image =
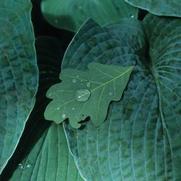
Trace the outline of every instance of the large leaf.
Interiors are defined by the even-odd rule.
[[[137,18],[137,12],[138,14],[137,8],[132,7],[128,5],[123,1],[125,0],[103,0],[105,1],[99,0],[46,0],[42,0],[41,7],[42,12],[46,20],[51,24],[56,27],[66,29],[73,31],[77,31],[82,23],[88,18],[92,18],[93,19],[98,23],[102,25],[109,24],[109,23],[118,21],[121,17],[124,17]]]
[[[77,128],[81,126],[80,121],[85,119],[90,116],[95,126],[99,126],[105,119],[107,114],[108,107],[111,101],[118,101],[121,97],[129,79],[130,75],[132,71],[132,67],[126,67],[111,65],[105,65],[97,63],[92,63],[88,65],[88,70],[84,71],[80,71],[75,69],[63,69],[60,77],[62,82],[55,85],[51,87],[48,91],[47,96],[53,100],[47,107],[45,113],[45,119],[52,120],[57,123],[61,123],[68,118],[70,123],[72,127]]]
[[[179,0],[165,0],[167,1],[159,0],[126,0],[124,1],[135,7],[139,8],[144,9],[156,15],[165,16],[170,16],[181,17],[181,1]]]
[[[64,132],[62,126],[63,125],[58,125],[52,124],[52,126],[45,132],[29,154],[19,165],[19,166],[15,172],[10,180],[13,181],[26,181],[24,180],[33,181],[60,181],[81,181],[83,180],[80,176],[78,171],[75,165],[73,158],[69,152],[67,145],[67,143]]]
[[[160,18],[149,15],[144,22],[147,37],[150,45],[149,56],[143,57],[143,51],[139,51],[143,46],[141,26],[132,27],[130,22],[124,25],[127,32],[122,27],[122,22],[111,31],[111,27],[105,33],[105,28],[102,30],[95,25],[85,25],[80,31],[74,39],[68,50],[63,63],[63,67],[73,67],[84,70],[91,61],[98,61],[108,63],[124,65],[131,65],[135,64],[127,89],[124,93],[121,101],[112,103],[109,111],[107,120],[99,128],[95,128],[91,121],[81,130],[72,129],[70,125],[64,123],[66,133],[70,148],[73,154],[79,169],[83,176],[88,180],[99,180],[110,181],[131,180],[146,181],[155,180],[159,181],[166,180],[181,180],[181,159],[180,155],[181,149],[180,132],[181,126],[180,122],[181,118],[181,108],[180,104],[181,82],[180,72],[181,54],[181,20],[172,18]],[[88,44],[92,38],[96,42],[93,44]],[[139,34],[135,37],[136,32],[140,27]],[[140,55],[139,60],[135,54]],[[112,40],[108,39],[112,34]],[[120,35],[120,39],[118,39],[118,34]],[[129,43],[132,38],[132,44]],[[117,38],[114,41],[113,37]],[[119,40],[121,42],[116,44]]]
[[[0,180],[9,180],[17,166],[25,157],[31,150],[34,145],[44,132],[52,123],[48,121],[45,121],[44,116],[44,111],[50,99],[46,98],[46,92],[49,87],[54,84],[60,82],[59,78],[59,74],[63,52],[62,43],[55,38],[51,37],[38,37],[35,42],[37,55],[37,62],[39,70],[39,82],[38,91],[36,95],[36,102],[34,107],[28,119],[24,130],[20,140],[13,155],[0,176]]]
[[[158,105],[160,120],[160,124],[162,127],[162,132],[163,136],[162,143],[162,147],[164,150],[163,154],[164,156],[164,174],[165,178],[170,179],[177,180],[181,180],[181,175],[180,171],[181,167],[181,154],[180,156],[181,148],[181,140],[180,142],[181,134],[180,135],[181,124],[181,75],[181,23],[180,19],[168,18],[157,18],[159,17],[149,15],[145,20],[144,24],[147,32],[147,37],[149,37],[150,50],[149,52],[151,59],[152,64],[151,69],[157,89],[158,101]],[[159,157],[156,158],[159,159]]]
[[[15,149],[23,131],[27,119],[34,105],[35,99],[35,95],[37,88],[37,83],[38,73],[37,69],[35,52],[34,43],[34,37],[31,22],[31,17],[30,13],[31,9],[31,4],[29,0],[21,0],[15,1],[9,0],[3,1],[0,2],[0,30],[1,34],[0,39],[0,52],[1,50],[0,59],[0,173],[13,153]]]

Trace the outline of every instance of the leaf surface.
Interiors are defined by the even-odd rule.
[[[36,38],[36,42],[35,42],[37,57],[37,61],[39,72],[39,83],[38,90],[36,96],[36,102],[34,107],[28,119],[23,133],[14,153],[0,176],[0,180],[9,180],[11,177],[17,166],[29,153],[38,140],[45,131],[52,123],[48,121],[45,121],[44,116],[44,111],[46,107],[50,100],[45,96],[47,91],[50,86],[59,82],[60,82],[59,78],[59,74],[61,63],[63,56],[63,52],[62,43],[55,38],[51,37],[47,37],[43,36],[45,37],[40,37]]]
[[[103,0],[105,1],[99,0],[93,0],[95,1],[89,0],[77,0],[79,1],[71,0],[43,0],[41,4],[41,9],[44,16],[47,21],[54,26],[60,28],[67,29],[73,31],[77,31],[82,23],[89,18],[91,18],[101,25],[103,25],[118,21],[119,19],[124,17],[137,18],[137,14],[138,14],[137,8],[132,7],[128,5],[123,1],[125,0]]]
[[[181,180],[180,170],[181,160],[180,154],[181,150],[180,134],[181,124],[180,125],[181,116],[180,96],[181,90],[180,64],[181,60],[181,23],[179,19],[173,18],[162,18],[150,15],[144,20],[144,28],[135,23],[128,22],[124,23],[125,29],[122,23],[116,25],[116,29],[112,30],[113,25],[106,28],[101,28],[94,24],[85,24],[75,36],[65,55],[63,63],[63,68],[72,67],[79,69],[86,69],[87,65],[92,61],[97,61],[102,63],[128,66],[135,65],[129,82],[121,100],[117,102],[112,102],[110,106],[107,119],[104,124],[95,129],[91,121],[87,123],[84,129],[79,130],[73,129],[69,124],[64,123],[65,130],[71,151],[76,161],[76,163],[82,175],[88,180],[120,181],[121,180],[147,181],[154,180],[160,181],[167,180]],[[143,40],[144,30],[146,35],[149,46],[149,52],[145,53],[147,45]]]
[[[160,0],[148,0],[150,1],[142,0],[126,0],[124,1],[135,7],[139,8],[144,9],[156,15],[163,16],[168,16],[181,17],[181,4],[180,0],[164,0],[166,1]]]
[[[5,1],[0,1],[0,30],[1,34],[0,41],[0,52],[1,50],[0,59],[0,174],[7,163],[7,162],[13,153],[15,149],[23,131],[27,119],[34,105],[35,99],[35,94],[37,90],[38,72],[36,62],[35,50],[34,45],[34,38],[33,31],[31,23],[31,4],[29,0],[21,1],[23,0],[17,0],[16,2],[11,0]]]
[[[70,154],[67,146],[67,142],[65,136],[62,125],[58,125],[52,124],[52,126],[44,133],[36,144],[31,151],[23,161],[21,162],[11,178],[10,181],[24,181],[28,179],[30,181],[36,181],[34,180],[43,181],[60,181],[58,180],[67,181],[81,181],[83,180],[79,174],[79,173],[75,165],[73,158]]]
[[[74,69],[63,69],[60,77],[62,80],[62,82],[55,85],[48,90],[47,96],[53,100],[47,107],[45,113],[45,117],[46,119],[55,121],[57,123],[62,123],[67,117],[72,127],[77,128],[81,125],[79,122],[90,116],[93,122],[96,126],[100,125],[105,119],[107,114],[108,107],[111,101],[118,101],[121,97],[129,79],[130,75],[132,71],[132,67],[126,67],[110,65],[105,65],[98,63],[92,63],[88,65],[88,71],[82,71]]]

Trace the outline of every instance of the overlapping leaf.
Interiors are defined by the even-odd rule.
[[[181,144],[180,138],[181,120],[181,79],[180,75],[181,73],[181,23],[180,19],[168,18],[161,18],[154,16],[148,16],[144,22],[146,31],[149,38],[150,49],[150,53],[152,64],[151,69],[157,87],[158,101],[160,119],[160,123],[162,127],[162,131],[163,137],[162,143],[164,150],[164,174],[165,178],[176,180],[181,180],[181,174],[179,170],[181,169],[181,156],[180,158]],[[160,155],[158,153],[157,159],[159,160]]]
[[[2,171],[15,149],[23,131],[26,121],[34,105],[35,99],[34,97],[37,89],[37,69],[35,52],[34,45],[34,37],[32,28],[31,23],[31,17],[30,13],[31,9],[31,4],[29,0],[21,1],[23,0],[12,1],[14,0],[10,0],[4,1],[4,0],[0,2],[0,30],[1,34],[0,41],[0,85],[0,172]]]
[[[147,49],[142,37],[139,37],[144,33],[141,26],[132,27],[132,23],[124,25],[130,35],[122,30],[122,25],[117,25],[116,31],[110,28],[101,28],[94,24],[86,24],[75,37],[66,54],[63,64],[64,68],[71,67],[75,67],[79,69],[85,69],[90,62],[95,61],[112,64],[127,65],[135,65],[133,72],[126,91],[125,91],[121,101],[112,103],[109,111],[107,120],[97,130],[90,121],[83,130],[72,129],[69,125],[64,123],[65,129],[71,150],[77,163],[79,169],[84,177],[88,180],[120,181],[121,180],[180,180],[181,178],[180,170],[181,160],[180,154],[181,148],[180,135],[181,123],[180,125],[181,115],[180,97],[181,87],[180,69],[181,55],[181,23],[179,19],[169,18],[161,18],[150,15],[145,20],[144,24],[150,48],[147,56],[143,57],[143,49]],[[139,30],[140,34],[133,33],[132,29]],[[132,45],[129,43],[132,38]],[[117,38],[120,33],[120,39]]]
[[[36,144],[28,156],[21,162],[10,180],[13,181],[23,181],[27,180],[32,181],[38,180],[36,181],[54,181],[58,180],[67,181],[81,181],[83,180],[79,174],[79,173],[76,167],[73,159],[69,152],[64,132],[62,126],[63,125],[58,125],[52,124],[52,126],[44,133],[40,139]]]
[[[127,2],[135,7],[139,8],[144,9],[156,15],[165,16],[170,16],[181,17],[181,4],[180,0],[164,0],[166,1],[160,0],[152,0],[146,1],[148,0],[125,0],[125,2]]]
[[[89,0],[77,0],[79,1],[71,0],[43,0],[41,5],[41,9],[44,16],[47,21],[54,26],[60,28],[67,29],[73,31],[77,31],[82,23],[87,19],[90,18],[94,19],[99,24],[103,25],[118,21],[122,16],[122,18],[124,17],[137,18],[137,8],[132,7],[128,5],[123,1],[125,0],[103,0],[105,1],[99,0],[93,0],[95,1]]]
[[[87,118],[87,117],[91,117],[94,124],[98,126],[105,120],[107,113],[108,107],[111,101],[118,101],[121,97],[126,86],[129,80],[130,75],[132,71],[132,67],[126,67],[110,65],[105,65],[98,63],[92,63],[88,65],[88,70],[84,71],[79,71],[75,69],[63,69],[60,77],[62,82],[51,87],[46,95],[50,98],[54,100],[47,106],[45,113],[45,117],[46,119],[55,121],[56,123],[60,123],[68,118],[70,123],[72,127],[77,128],[81,126],[79,122]]]

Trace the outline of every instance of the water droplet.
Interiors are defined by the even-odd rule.
[[[17,165],[21,168],[19,169],[24,169],[23,163],[22,165],[21,163]]]
[[[84,102],[88,100],[91,94],[89,90],[87,89],[79,89],[81,90],[77,90],[76,93],[76,100],[80,102]]]
[[[131,15],[131,18],[134,18],[134,15]]]
[[[50,93],[49,92],[48,97],[51,97],[53,95]]]
[[[27,164],[26,167],[26,168],[30,168],[31,166],[31,164]]]
[[[109,92],[109,96],[112,96],[114,94],[111,92]]]
[[[75,109],[73,106],[72,110],[74,111]]]
[[[55,108],[58,110],[60,110],[60,107]]]
[[[74,79],[73,78],[72,83],[76,83],[77,81],[78,80]]]
[[[66,118],[66,114],[62,114],[62,118],[65,119]]]
[[[90,82],[87,82],[86,86],[89,88],[90,88],[91,84]]]

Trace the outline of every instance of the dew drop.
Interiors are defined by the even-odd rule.
[[[51,97],[53,95],[50,93],[49,92],[48,97]]]
[[[21,168],[19,169],[24,169],[23,163],[22,165],[21,163],[17,165]]]
[[[62,114],[62,118],[65,119],[66,118],[66,114]]]
[[[131,18],[134,18],[134,15],[131,15]]]
[[[72,110],[74,111],[75,109],[73,106]]]
[[[26,168],[30,168],[31,166],[31,164],[27,164],[26,167]]]
[[[76,100],[80,102],[84,102],[88,100],[91,94],[89,90],[87,89],[79,89],[81,90],[77,90],[76,93]]]
[[[109,96],[112,96],[114,94],[111,92],[109,92]]]
[[[55,108],[58,110],[60,110],[60,107]]]
[[[72,83],[76,83],[78,81],[76,79],[72,79]]]
[[[89,88],[90,88],[91,84],[90,82],[87,82],[86,86]]]

